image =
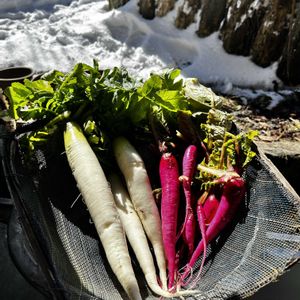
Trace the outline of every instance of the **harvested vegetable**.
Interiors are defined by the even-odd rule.
[[[120,179],[117,175],[110,175],[110,181],[111,187],[113,192],[117,208],[124,228],[128,239],[132,247],[142,269],[145,275],[146,280],[150,288],[157,294],[161,296],[166,297],[171,295],[165,291],[161,289],[157,282],[156,272],[153,259],[143,227],[141,222],[135,210],[127,192]]]
[[[202,202],[200,200],[198,205],[203,205],[203,211],[204,219],[206,227],[209,226],[210,223],[215,215],[219,205],[219,201],[214,193],[210,193],[205,200],[204,204],[200,203]]]
[[[180,189],[178,164],[176,159],[172,153],[168,152],[167,153],[163,153],[160,162],[159,169],[162,192],[161,207],[161,211],[162,235],[168,269],[168,289],[171,290],[174,288],[174,281],[176,278],[177,271],[176,260],[176,245],[177,225],[179,202],[180,198],[180,194],[179,187]]]
[[[96,228],[100,239],[111,267],[130,299],[142,299],[140,294],[138,284],[132,266],[120,218],[114,203],[114,199],[110,188],[106,178],[97,158],[79,127],[75,123],[67,122],[64,135],[64,139],[67,157],[71,168],[79,189],[84,199]]]
[[[116,160],[123,174],[131,200],[132,200],[134,207],[142,223],[147,236],[149,239],[153,247],[160,274],[160,278],[163,288],[166,289],[167,285],[166,265],[164,249],[163,245],[161,224],[159,212],[154,199],[149,178],[142,159],[139,154],[129,141],[123,137],[119,137],[114,140],[113,146]]]
[[[224,183],[222,194],[218,208],[211,222],[206,231],[206,238],[208,243],[217,237],[233,218],[245,194],[245,185],[244,181],[241,177],[237,176],[235,177],[225,177],[220,179],[220,182]],[[201,255],[205,248],[205,242],[203,238],[198,245],[187,265],[184,272],[181,277],[181,280],[184,280],[188,275],[190,273],[198,258]]]
[[[89,191],[85,185],[95,168],[101,168],[103,192],[109,194],[112,216],[116,216],[117,208],[112,196],[108,191],[104,173],[120,168],[124,178],[129,195],[124,196],[124,204],[132,201],[133,206],[128,205],[128,211],[136,211],[142,226],[130,226],[142,229],[153,247],[154,256],[150,260],[149,249],[145,247],[145,236],[138,234],[141,242],[133,241],[134,233],[129,231],[129,223],[138,221],[136,217],[122,214],[123,224],[120,229],[119,213],[115,221],[120,235],[125,230],[139,261],[143,255],[149,256],[149,266],[139,262],[144,272],[150,288],[159,295],[184,295],[185,291],[176,291],[184,284],[188,282],[187,278],[198,260],[202,258],[198,279],[205,262],[205,246],[219,236],[236,214],[244,196],[244,185],[242,175],[247,165],[256,154],[251,148],[252,141],[255,137],[256,132],[236,133],[231,116],[221,110],[222,98],[217,96],[209,89],[200,84],[195,78],[182,80],[179,70],[168,70],[159,74],[152,74],[146,81],[138,81],[131,77],[125,69],[119,68],[100,70],[96,60],[93,66],[79,63],[68,73],[54,71],[35,81],[24,80],[24,84],[14,83],[5,92],[10,101],[10,116],[17,121],[17,132],[20,132],[20,144],[26,156],[30,156],[36,150],[47,146],[50,137],[61,137],[67,123],[68,132],[73,132],[67,139],[69,149],[67,153],[72,169],[79,166],[85,170],[75,177],[83,197],[91,197],[95,188],[89,184]],[[133,289],[128,285],[122,274],[116,274],[124,288],[132,297],[139,297],[133,270],[129,268],[131,274],[128,278]],[[153,189],[162,189],[161,215],[152,193]],[[93,166],[90,171],[84,169],[85,159],[89,160],[91,155],[84,156],[84,151],[93,152]],[[71,143],[78,135],[90,146],[89,150],[80,150],[79,143]],[[172,157],[162,153],[162,142],[172,146]],[[153,264],[158,266],[160,288],[154,278]],[[169,168],[168,161],[173,161],[173,155],[178,161],[178,165],[182,167],[182,175],[175,164]],[[183,193],[185,197],[185,209],[181,212],[179,202]],[[186,243],[187,257],[179,244],[183,239]],[[109,256],[113,271],[119,272],[114,260]],[[111,219],[103,225],[96,225],[100,235],[105,224],[111,224]],[[128,260],[126,250],[120,250],[125,252],[120,255]],[[195,226],[198,220],[201,236],[199,241],[199,229]],[[120,198],[116,197],[117,206],[121,205]],[[124,240],[122,240],[122,249],[127,249]],[[201,158],[195,154],[201,151]],[[183,275],[176,270],[183,269]],[[107,241],[99,236],[102,243]],[[168,283],[166,261],[168,265]],[[85,200],[89,208],[89,200]],[[195,202],[200,197],[201,201]]]
[[[183,226],[183,238],[188,247],[188,255],[190,258],[194,250],[195,232],[196,220],[194,216],[193,208],[194,196],[192,195],[191,186],[194,176],[196,168],[197,163],[197,159],[198,153],[196,145],[191,145],[187,147],[184,153],[183,160],[183,167],[182,176],[179,177],[182,182],[186,203],[186,211],[185,218]]]
[[[123,226],[130,244],[144,273],[146,281],[153,292],[158,295],[167,298],[177,297],[195,293],[195,291],[180,291],[171,293],[162,289],[159,285],[157,281],[156,271],[153,259],[145,233],[141,222],[134,208],[131,200],[126,189],[118,175],[114,174],[109,176],[109,180],[120,217]]]

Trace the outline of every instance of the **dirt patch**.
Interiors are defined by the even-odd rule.
[[[224,108],[234,116],[235,122],[238,128],[243,131],[256,130],[259,132],[258,141],[267,142],[281,142],[285,141],[290,142],[300,142],[300,101],[293,103],[291,101],[287,103],[282,102],[271,110],[267,110],[263,105],[264,98],[260,103],[256,101],[246,105],[241,104],[242,100],[238,98],[230,98],[225,100]]]
[[[225,109],[233,115],[237,126],[241,131],[256,130],[260,133],[259,134],[255,141],[257,146],[263,151],[289,182],[296,192],[300,195],[300,189],[298,183],[300,164],[300,101],[288,101],[280,103],[279,105],[272,110],[267,110],[261,106],[258,106],[255,102],[249,105],[241,105],[241,99],[233,99],[235,98],[225,100]],[[259,104],[263,106],[263,102]]]

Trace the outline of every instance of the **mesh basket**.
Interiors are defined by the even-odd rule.
[[[31,242],[31,246],[43,271],[48,283],[42,286],[52,298],[63,299],[126,299],[126,296],[109,266],[93,225],[89,219],[89,215],[83,202],[74,200],[78,197],[79,193],[67,162],[65,153],[52,150],[62,148],[59,143],[51,142],[45,151],[37,151],[30,163],[26,163],[19,151],[17,141],[14,136],[1,139],[1,148],[7,181],[23,227]],[[204,269],[203,276],[196,287],[201,292],[190,299],[213,299],[246,298],[263,286],[274,280],[299,258],[300,240],[299,226],[300,222],[300,199],[284,178],[266,157],[258,151],[258,155],[248,168],[245,175],[247,182],[247,193],[245,199],[245,208],[227,231],[222,234],[216,242],[209,246],[207,262]],[[143,299],[157,299],[148,288],[141,272],[132,254],[133,264],[139,283]]]

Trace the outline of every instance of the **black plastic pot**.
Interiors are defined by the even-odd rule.
[[[0,86],[3,90],[14,82],[23,82],[26,78],[31,80],[34,74],[34,70],[28,67],[10,67],[12,68],[8,68],[2,69],[0,71]]]

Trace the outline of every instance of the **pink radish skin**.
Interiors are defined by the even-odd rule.
[[[197,207],[197,212],[198,222],[200,230],[202,236],[203,246],[203,256],[199,271],[196,280],[193,282],[196,282],[199,277],[200,275],[201,277],[202,270],[205,263],[207,248],[207,240],[206,229],[205,218],[203,208],[201,203],[199,201]]]
[[[196,226],[196,221],[195,216],[192,210],[189,210],[183,233],[183,239],[188,248],[188,257],[190,258],[194,250],[194,245]]]
[[[224,185],[222,194],[218,208],[214,217],[211,222],[206,231],[206,236],[208,244],[219,235],[226,226],[232,220],[236,213],[245,194],[245,185],[244,180],[240,177],[228,179]],[[181,283],[185,280],[190,273],[197,260],[204,250],[204,243],[203,238],[199,243],[190,260],[188,264],[186,265],[185,270],[180,279]]]
[[[182,182],[185,196],[186,204],[186,210],[185,219],[180,234],[183,234],[183,239],[188,247],[189,258],[190,258],[194,250],[195,230],[196,226],[196,222],[192,207],[193,197],[192,198],[191,186],[192,180],[196,169],[198,152],[197,151],[197,147],[194,145],[189,145],[185,151],[182,164],[183,168],[182,173],[184,174],[179,178]]]
[[[209,226],[209,225],[217,211],[219,204],[219,202],[215,195],[216,194],[210,194],[205,201],[203,205],[203,210],[204,220],[206,227]]]
[[[177,270],[176,261],[176,242],[177,224],[178,212],[180,193],[180,186],[179,177],[178,164],[175,157],[170,153],[164,153],[161,158],[159,168],[162,192],[161,205],[161,213],[162,231],[163,243],[167,262],[168,274],[169,278],[168,285],[168,290],[173,288]]]

